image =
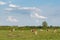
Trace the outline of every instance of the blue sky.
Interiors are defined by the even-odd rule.
[[[58,26],[56,25],[60,26],[60,21],[59,23],[60,19],[60,0],[0,0],[0,25],[16,25],[23,26],[30,25],[28,26],[38,25],[42,25],[42,24],[43,21],[47,21],[48,25],[53,25]]]

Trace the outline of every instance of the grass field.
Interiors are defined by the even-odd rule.
[[[0,40],[60,40],[60,29],[56,29],[56,31],[55,33],[53,29],[49,29],[49,31],[43,30],[44,31],[40,31],[40,29],[37,29],[37,33],[39,34],[35,35],[35,34],[30,31],[32,30],[23,30],[23,33],[21,30],[17,30],[14,32],[10,32],[7,30],[0,30]]]

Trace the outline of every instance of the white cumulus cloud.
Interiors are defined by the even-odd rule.
[[[7,21],[14,22],[18,22],[18,20],[12,16],[8,16]]]
[[[13,7],[14,8],[19,7],[17,5],[13,4],[9,4],[9,7]]]
[[[9,4],[9,8],[10,6],[9,10],[8,7],[6,10],[12,11],[12,7],[13,9],[16,8],[16,10],[21,10],[19,11],[24,10],[31,11],[31,15],[29,16],[41,19],[46,19],[47,17],[39,15],[41,12],[41,10],[39,8],[35,7],[23,7],[12,4]]]
[[[47,17],[39,15],[38,13],[35,13],[30,15],[32,16],[30,17],[35,18],[42,19],[46,19]]]
[[[0,1],[0,5],[3,5],[7,3],[4,2]]]
[[[38,14],[42,12],[41,11],[39,8],[35,7],[21,7],[18,9],[22,10],[22,9],[24,10],[28,10],[32,12],[33,13],[29,16],[34,17],[43,19],[47,18]]]
[[[46,17],[38,15],[36,12],[35,15],[38,19],[39,18],[45,19]]]
[[[35,7],[20,7],[19,9],[31,10],[35,9]]]

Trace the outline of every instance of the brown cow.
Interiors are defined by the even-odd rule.
[[[31,32],[33,32],[36,36],[37,34],[37,33],[36,29],[32,29]]]

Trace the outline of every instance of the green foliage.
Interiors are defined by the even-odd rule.
[[[48,26],[48,25],[46,21],[44,21],[42,22],[42,26],[45,30]]]
[[[9,27],[11,26],[0,26],[0,30],[9,30]]]

